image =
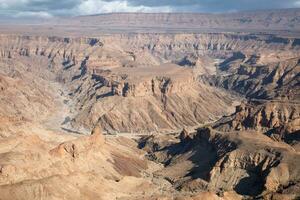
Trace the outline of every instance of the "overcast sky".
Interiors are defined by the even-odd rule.
[[[84,15],[114,12],[232,12],[244,10],[269,9],[288,8],[296,8],[300,7],[300,0],[0,0],[0,17],[43,17],[45,18],[55,16],[65,16]]]

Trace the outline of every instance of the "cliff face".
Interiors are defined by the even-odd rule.
[[[127,97],[131,96],[136,97],[140,97],[152,95],[165,95],[175,93],[180,93],[197,84],[194,76],[192,70],[181,68],[178,66],[170,64],[163,65],[154,67],[150,66],[141,68],[142,67],[123,67],[123,69],[100,70],[94,69],[93,77],[101,82],[102,86],[110,87],[112,95]]]
[[[182,92],[190,87],[189,82],[188,80],[187,84],[173,83],[171,79],[167,77],[156,77],[148,81],[142,83],[134,84],[133,84],[129,82],[118,82],[112,85],[112,94],[127,97],[131,96],[136,97],[140,96],[153,95],[165,95],[173,93],[178,93]]]
[[[279,61],[269,59],[259,55],[246,56],[241,53],[239,58],[236,54],[226,60],[221,64],[220,71],[220,75],[211,76],[209,79],[210,83],[228,89],[233,90],[250,98],[259,99],[278,99],[294,101],[300,98],[299,93],[299,73],[300,71],[299,58],[296,54],[294,58],[285,58]],[[221,75],[223,71],[226,76]],[[204,79],[207,76],[203,75]]]
[[[271,101],[267,103],[257,102],[251,102],[247,104],[243,104],[239,106],[237,106],[236,111],[233,115],[227,118],[223,119],[215,126],[222,129],[227,130],[232,128],[236,130],[253,129],[260,129],[265,130],[277,128],[291,123],[295,124],[299,123],[299,116],[300,118],[299,109],[299,105],[287,102],[281,102]],[[299,128],[295,127],[295,130]]]

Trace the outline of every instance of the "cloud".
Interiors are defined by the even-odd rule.
[[[153,6],[135,5],[131,5],[126,1],[119,1],[121,0],[115,1],[107,1],[91,0],[87,0],[79,4],[77,8],[80,14],[95,14],[100,13],[121,12],[171,12],[172,8],[171,7],[166,5],[164,6]]]
[[[291,8],[296,7],[300,7],[300,0],[222,0],[0,0],[0,16],[23,17],[27,16],[32,17],[46,17],[66,15],[83,15],[103,13],[114,12],[226,12],[246,10],[265,9]]]
[[[35,12],[28,11],[24,12],[19,12],[13,17],[20,18],[37,18],[35,17],[42,18],[51,18],[53,17],[50,13],[41,11]]]
[[[173,7],[173,9],[180,11],[188,11],[209,12],[226,12],[234,10],[246,10],[269,9],[273,9],[288,8],[299,7],[295,3],[300,1],[298,0],[128,0],[129,4],[136,6],[141,5],[152,7],[153,6],[165,6],[167,5]],[[108,1],[114,1],[112,0],[105,0]]]
[[[296,1],[295,4],[295,6],[299,7],[298,6],[300,7],[300,1]]]

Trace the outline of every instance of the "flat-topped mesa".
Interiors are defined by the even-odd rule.
[[[171,64],[166,64],[159,66],[151,66],[145,67],[129,68],[123,67],[110,70],[101,70],[99,69],[93,70],[95,76],[103,85],[107,87],[111,87],[111,94],[114,95],[126,97],[135,96],[133,97],[138,97],[150,95],[166,95],[170,94],[179,93],[187,90],[192,87],[196,82],[191,69],[181,67],[177,65]]]
[[[169,77],[154,77],[150,80],[148,80],[144,82],[136,83],[128,82],[124,81],[118,82],[113,83],[112,88],[112,94],[127,97],[132,96],[139,97],[137,96],[156,95],[167,95],[173,93],[179,93],[187,89],[192,86],[188,83],[194,81],[190,79],[185,82],[174,80]]]

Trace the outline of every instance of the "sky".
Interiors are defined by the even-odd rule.
[[[117,12],[206,12],[218,13],[223,12],[233,12],[246,10],[269,9],[292,8],[300,8],[300,0],[0,0],[0,17],[10,17],[15,18],[34,17],[49,18],[57,16],[72,16]]]

